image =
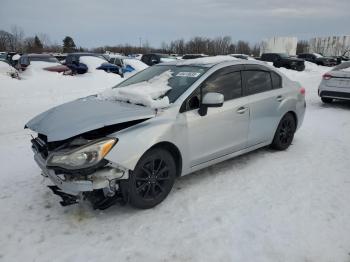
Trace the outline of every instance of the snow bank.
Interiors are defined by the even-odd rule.
[[[199,65],[204,64],[213,64],[222,62],[235,60],[236,61],[240,59],[238,59],[230,56],[226,56],[222,55],[221,56],[217,56],[198,58],[194,59],[182,60],[177,63],[179,65],[190,65],[195,64]]]
[[[21,72],[21,78],[25,79],[34,78],[40,78],[43,76],[48,76],[50,77],[53,73],[54,72],[50,72],[43,69],[45,68],[60,65],[62,65],[59,63],[39,61],[31,61],[30,65],[24,70],[26,71]]]
[[[172,62],[178,60],[174,57],[175,58],[169,57],[165,58],[163,57],[160,58],[160,63]]]
[[[18,73],[16,69],[15,69],[5,62],[0,61],[0,79],[2,78],[6,78],[16,76]]]
[[[80,62],[84,64],[88,67],[88,72],[95,72],[98,67],[102,65],[100,64],[107,63],[107,61],[103,59],[98,57],[88,56],[83,56],[81,57],[80,58]]]
[[[160,75],[155,77],[150,80],[127,86],[114,88],[107,90],[98,94],[98,99],[107,100],[114,100],[128,102],[135,104],[141,104],[153,108],[163,108],[169,106],[169,101],[168,97],[163,97],[171,88],[168,84],[168,80],[172,77],[172,73],[170,71],[166,71]]]

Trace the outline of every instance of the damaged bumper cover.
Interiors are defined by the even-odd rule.
[[[49,186],[53,193],[60,196],[64,200],[59,203],[64,206],[77,203],[84,198],[84,195],[97,191],[102,191],[104,199],[113,197],[118,193],[119,187],[119,180],[127,180],[129,172],[126,170],[109,163],[90,174],[79,173],[79,170],[72,174],[68,172],[58,171],[52,168],[47,167],[46,161],[40,153],[33,148],[34,154],[34,159],[42,171],[42,175],[50,179],[54,186]]]

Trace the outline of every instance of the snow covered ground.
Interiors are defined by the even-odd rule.
[[[302,72],[280,69],[292,79],[300,81],[306,89],[307,111],[303,125],[296,135],[292,146],[286,152],[277,152],[266,148],[222,163],[179,179],[170,195],[162,204],[151,210],[135,210],[128,206],[116,206],[104,211],[92,210],[87,203],[63,208],[59,205],[58,200],[45,186],[47,182],[39,175],[40,171],[32,159],[29,131],[23,129],[24,124],[32,117],[48,108],[76,98],[96,93],[114,85],[121,80],[119,76],[98,71],[79,76],[63,76],[56,73],[34,70],[21,80],[0,78],[0,208],[0,261],[218,261],[265,261],[350,262],[350,256],[350,113],[350,103],[340,102],[325,106],[317,96],[317,88],[323,74],[329,69],[307,63],[307,70]]]

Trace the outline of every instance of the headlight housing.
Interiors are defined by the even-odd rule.
[[[99,163],[109,152],[117,142],[117,139],[113,138],[103,138],[105,139],[100,139],[92,142],[68,152],[55,152],[50,155],[47,161],[47,166],[52,166],[61,167],[67,169],[79,169],[88,168],[93,166]]]

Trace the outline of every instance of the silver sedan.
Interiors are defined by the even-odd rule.
[[[176,178],[259,148],[269,145],[276,150],[286,150],[291,144],[295,133],[302,123],[305,112],[305,89],[268,65],[257,61],[249,61],[226,58],[211,57],[184,61],[177,61],[153,66],[140,72],[111,89],[120,93],[118,99],[102,99],[97,95],[73,101],[51,109],[37,116],[27,123],[26,127],[36,132],[37,136],[31,140],[35,160],[42,170],[42,174],[50,179],[53,184],[50,189],[62,198],[61,205],[73,204],[85,199],[90,200],[95,208],[104,209],[118,202],[129,203],[138,208],[151,208],[163,201],[171,190]],[[133,96],[127,97],[128,91],[132,90]],[[166,86],[166,91],[157,95]]]
[[[335,99],[346,100],[350,100],[350,62],[344,62],[335,67],[329,72],[323,75],[323,78],[319,86],[318,93],[324,103],[331,103]]]

